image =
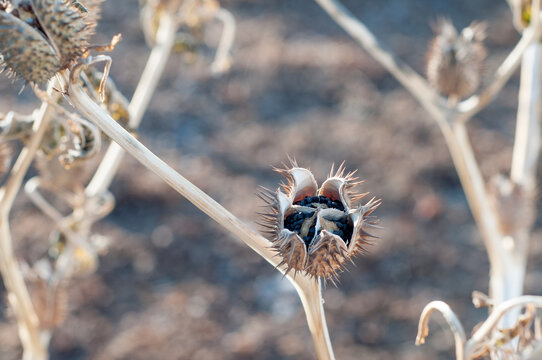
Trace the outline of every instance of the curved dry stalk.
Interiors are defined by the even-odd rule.
[[[34,134],[28,145],[23,148],[14,166],[6,183],[1,189],[0,208],[0,269],[8,294],[8,299],[17,319],[19,334],[23,348],[23,360],[45,360],[48,356],[46,349],[49,337],[46,333],[40,331],[39,319],[37,315],[17,261],[15,257],[9,224],[9,214],[16,196],[22,184],[24,178],[46,131],[49,120],[54,110],[48,102],[43,102],[33,124]],[[53,82],[49,82],[48,95],[53,98],[57,98],[57,94],[53,92]]]
[[[416,345],[424,344],[426,338],[429,334],[429,330],[428,323],[431,315],[435,310],[441,313],[447,322],[454,336],[456,353],[456,360],[465,360],[464,352],[466,337],[464,330],[456,315],[446,303],[441,301],[433,301],[424,307],[419,321],[418,330],[416,341]]]
[[[465,343],[465,355],[467,359],[475,353],[479,344],[483,342],[486,337],[490,335],[492,331],[496,328],[500,321],[507,312],[517,307],[523,307],[529,305],[539,308],[542,308],[542,296],[521,296],[516,298],[505,301],[494,307],[492,312],[486,320],[476,331],[469,340]]]
[[[227,71],[231,64],[231,59],[230,52],[234,42],[236,29],[236,23],[232,14],[227,9],[220,8],[215,12],[214,17],[223,22],[223,29],[222,34],[216,53],[215,58],[211,66],[211,70],[213,74],[221,74]]]
[[[273,251],[269,241],[247,226],[213,199],[190,182],[155,155],[117,123],[101,108],[90,99],[79,84],[68,84],[67,95],[77,110],[88,119],[92,121],[106,134],[147,168],[159,176],[174,189],[227,230],[244,242],[256,252],[274,266],[278,267],[280,260]],[[315,281],[303,274],[297,274],[294,279],[293,273],[285,276],[295,284],[302,301],[309,323],[314,325],[310,329],[319,359],[334,359],[321,302],[320,293],[307,283]],[[323,347],[321,339],[327,339]],[[280,271],[284,273],[285,269],[279,266]]]

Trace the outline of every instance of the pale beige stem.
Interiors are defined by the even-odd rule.
[[[318,360],[335,360],[324,313],[323,304],[324,303],[321,292],[322,288],[321,280],[317,282],[311,278],[297,276],[293,282],[305,310],[308,326],[312,336]]]
[[[535,43],[528,48],[523,57],[520,84],[520,89],[518,99],[518,108],[513,156],[511,170],[511,179],[514,183],[531,188],[535,188],[536,173],[540,147],[540,108],[539,101],[541,94],[540,86],[542,79],[540,66],[542,49],[539,43]]]
[[[518,186],[519,191],[518,198],[518,207],[525,207],[526,209],[517,208],[516,211],[528,214],[534,207],[536,188],[536,173],[538,165],[540,148],[540,98],[541,94],[540,85],[542,80],[541,71],[541,54],[542,48],[539,43],[534,43],[527,50],[523,56],[521,68],[520,89],[518,99],[518,107],[515,138],[510,177],[513,183]],[[496,284],[500,282],[503,289],[502,294],[492,288],[494,295],[499,302],[519,296],[523,293],[523,288],[529,243],[533,222],[526,221],[514,231],[509,240],[510,246],[505,249],[507,258],[503,259],[507,266],[499,272],[495,272],[494,276]],[[519,309],[514,309],[506,314],[502,320],[501,327],[509,327],[513,325],[519,313]]]
[[[540,37],[541,28],[537,26],[534,28],[529,28],[525,30],[521,38],[513,49],[497,70],[491,83],[482,91],[478,94],[476,94],[467,99],[460,102],[457,106],[457,110],[460,114],[458,116],[458,120],[463,121],[468,121],[491,102],[501,90],[515,72],[520,64],[524,53],[530,45],[537,41]]]
[[[39,319],[36,313],[23,277],[14,253],[9,223],[9,214],[15,198],[21,186],[25,175],[40,145],[53,110],[49,103],[43,102],[34,122],[34,134],[28,145],[23,148],[15,164],[5,185],[1,190],[0,207],[0,269],[4,283],[8,293],[8,299],[17,319],[19,334],[23,348],[23,360],[44,360],[48,358],[46,347],[48,336],[40,331]],[[53,86],[51,82],[48,91],[50,97],[57,97],[53,94]]]
[[[132,129],[136,129],[140,123],[156,88],[167,63],[174,41],[177,26],[169,14],[165,13],[161,17],[156,39],[156,44],[153,48],[129,106],[130,119],[128,125]],[[122,160],[124,153],[123,149],[116,143],[112,143],[106,153],[96,172],[85,190],[87,196],[91,197],[104,192],[108,189]]]
[[[68,93],[71,102],[82,115],[93,122],[105,133],[129,153],[150,170],[156,174],[188,200],[227,230],[244,242],[267,261],[277,267],[281,260],[272,249],[269,241],[247,226],[213,199],[190,182],[155,155],[124,129],[88,97],[79,84],[69,84]],[[304,299],[303,304],[308,319],[313,319],[315,323],[320,321],[320,326],[309,327],[314,339],[318,359],[333,359],[331,346],[321,347],[320,339],[329,338],[326,325],[320,296],[305,285],[304,281],[315,281],[303,274],[297,274],[295,278],[290,272],[286,277],[295,284],[301,298]],[[281,267],[279,271],[284,272],[285,268]]]
[[[428,323],[431,315],[435,310],[441,313],[447,322],[454,336],[456,352],[456,360],[464,360],[464,349],[466,341],[466,336],[463,327],[455,314],[447,304],[441,301],[434,301],[425,306],[422,312],[419,322],[416,340],[416,345],[424,344],[426,338],[429,334],[429,330]]]
[[[223,22],[223,29],[222,34],[216,53],[215,58],[211,66],[212,73],[218,75],[227,71],[231,65],[231,59],[230,52],[234,42],[235,37],[236,25],[233,15],[225,9],[221,8],[214,13],[215,18]]]
[[[448,111],[445,100],[438,95],[430,86],[427,81],[400,59],[374,36],[367,27],[337,0],[315,0],[331,17],[340,26],[354,39],[376,60],[398,80],[420,103],[437,121],[441,122],[445,121],[444,113]]]

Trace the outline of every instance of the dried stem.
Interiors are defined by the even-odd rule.
[[[80,85],[71,83],[68,87],[68,96],[75,107],[82,115],[93,122],[104,132],[141,163],[164,180],[168,184],[224,228],[243,241],[271,264],[277,267],[280,261],[273,250],[269,241],[247,226],[213,199],[190,182],[155,155],[118,124],[85,94]],[[313,337],[318,358],[323,360],[334,359],[320,296],[319,284],[310,287],[310,282],[315,283],[314,279],[298,273],[295,278],[290,273],[285,276],[294,283],[301,299],[306,313],[311,333]],[[65,73],[64,77],[67,84],[68,77]],[[278,268],[284,273],[285,268]]]
[[[363,23],[358,20],[355,16],[338,1],[334,0],[315,0],[331,17],[340,26],[353,38],[376,60],[394,76],[422,105],[438,122],[445,122],[446,101],[442,98],[429,86],[428,82],[405,63],[393,54],[393,52],[378,40]]]
[[[211,69],[214,74],[220,74],[228,70],[231,61],[230,56],[230,52],[235,38],[236,24],[233,15],[225,9],[221,8],[214,13],[215,18],[223,22],[223,29],[221,38],[216,53],[214,61],[211,65]]]
[[[28,145],[23,148],[16,162],[6,183],[1,189],[0,208],[0,269],[8,294],[8,299],[16,317],[21,341],[23,348],[23,360],[41,360],[47,359],[48,355],[46,350],[49,337],[46,332],[40,332],[40,323],[32,302],[22,274],[15,256],[9,224],[9,215],[15,198],[20,189],[25,175],[39,147],[53,111],[52,107],[48,102],[43,102],[34,122],[33,128],[34,134]],[[53,100],[57,95],[53,91],[53,83],[51,82],[48,88],[48,94]]]
[[[528,47],[539,39],[542,28],[538,26],[524,30],[521,38],[511,52],[499,67],[496,72],[490,84],[479,94],[474,95],[458,104],[456,109],[460,113],[457,118],[461,121],[468,121],[491,102],[501,90],[515,72],[521,62],[522,57]]]
[[[533,189],[535,185],[536,171],[538,162],[540,142],[540,127],[539,122],[540,118],[539,114],[541,109],[538,100],[541,96],[540,83],[542,81],[540,65],[542,47],[537,42],[528,48],[523,57],[521,76],[521,85],[519,93],[517,118],[513,157],[511,169],[511,179],[516,183]]]
[[[532,305],[538,308],[542,307],[542,296],[523,296],[505,301],[495,307],[490,315],[486,320],[476,331],[469,340],[465,343],[465,355],[468,360],[471,355],[475,353],[478,345],[482,343],[486,337],[490,335],[497,326],[505,314],[511,310],[518,307],[523,307],[527,305]]]
[[[424,308],[419,321],[417,338],[416,339],[416,345],[420,345],[425,343],[425,339],[429,334],[429,329],[428,324],[431,314],[435,311],[439,311],[444,317],[453,333],[455,341],[456,355],[456,360],[464,360],[464,349],[466,341],[466,336],[462,326],[456,315],[447,304],[441,301],[434,301],[426,305]]]
[[[540,17],[534,16],[531,26],[524,31],[521,39],[497,71],[492,82],[480,95],[474,96],[460,103],[454,109],[447,106],[422,77],[401,61],[388,49],[377,41],[374,35],[337,0],[315,0],[324,10],[376,60],[390,72],[420,103],[439,125],[445,138],[472,212],[485,244],[491,265],[490,284],[490,292],[496,303],[521,295],[525,265],[524,259],[506,248],[498,226],[499,222],[498,216],[490,204],[484,181],[473,153],[464,124],[473,116],[487,105],[499,92],[517,68],[522,57],[528,48],[539,39],[541,34]],[[530,175],[534,181],[534,172],[538,151],[537,143],[539,135],[535,120],[526,120],[517,126],[521,128],[516,139],[516,148],[513,169],[524,169],[512,172],[524,174],[519,176],[523,181],[526,177],[525,168],[529,168]],[[521,100],[528,103],[528,114],[534,114],[536,103],[535,96]],[[526,71],[525,77],[532,76],[533,67]],[[528,237],[531,228],[523,229],[524,236]],[[532,7],[539,10],[539,0],[535,0],[536,4]],[[530,84],[540,82],[538,77]],[[531,88],[530,92],[536,91]]]
[[[128,125],[132,129],[136,129],[139,125],[165,68],[168,59],[173,45],[177,26],[169,14],[165,13],[161,16],[155,45],[150,55],[135,92],[130,103],[129,108],[130,119]],[[114,177],[125,153],[118,144],[112,143],[104,156],[104,158],[86,189],[87,196],[91,197],[106,191]]]

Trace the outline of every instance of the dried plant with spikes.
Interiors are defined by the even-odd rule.
[[[483,61],[487,55],[483,42],[486,36],[485,32],[487,25],[484,23],[474,22],[459,34],[449,19],[440,18],[436,26],[434,26],[435,36],[430,44],[427,56],[427,76],[430,83],[438,92],[450,98],[459,99],[464,98],[472,94],[479,86],[481,79],[480,73],[482,69]]]
[[[13,154],[12,148],[9,143],[5,142],[1,143],[0,144],[0,176],[2,176],[7,173],[10,167]]]
[[[357,255],[365,252],[365,247],[374,236],[368,233],[368,229],[376,227],[376,220],[370,215],[380,204],[379,200],[372,199],[363,205],[359,203],[368,193],[356,193],[356,187],[362,183],[355,175],[356,171],[345,174],[345,169],[342,164],[335,173],[332,169],[329,176],[319,189],[313,174],[307,169],[298,167],[295,161],[291,161],[293,166],[275,170],[286,177],[286,182],[274,192],[263,188],[260,197],[268,204],[269,212],[262,214],[265,221],[261,225],[265,227],[264,232],[272,243],[273,247],[282,259],[280,266],[285,265],[288,271],[304,272],[315,278],[319,277],[334,282],[348,261]]]
[[[21,265],[33,304],[40,321],[40,327],[45,330],[51,330],[63,323],[67,315],[68,309],[67,287],[65,282],[53,277],[53,270],[47,261],[44,259],[37,262],[31,267],[24,263]]]
[[[87,2],[86,7],[82,7],[80,3],[62,0],[12,0],[7,2],[0,9],[0,65],[7,70],[10,75],[23,78],[30,83],[42,83],[48,80],[56,73],[73,65],[77,59],[87,51],[90,38],[94,32],[99,14],[99,6],[102,0],[91,0]]]

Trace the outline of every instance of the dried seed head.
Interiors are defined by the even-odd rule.
[[[487,27],[485,23],[474,22],[458,34],[450,19],[440,18],[435,28],[435,36],[431,41],[427,55],[427,76],[432,86],[443,95],[456,99],[464,98],[470,95],[478,88],[481,78],[480,74],[486,53],[483,41],[486,36],[485,32]]]
[[[0,66],[8,71],[9,75],[18,76],[31,83],[40,83],[48,80],[58,71],[69,67],[87,50],[90,38],[94,31],[98,15],[99,6],[103,0],[74,1],[58,0],[12,0],[7,2],[5,6],[0,7]]]
[[[356,186],[361,183],[353,172],[346,174],[342,164],[336,172],[332,170],[328,178],[319,189],[312,173],[307,169],[301,168],[292,160],[292,167],[275,170],[286,177],[287,182],[274,192],[263,188],[260,196],[269,206],[269,212],[262,214],[265,220],[262,224],[265,228],[264,232],[276,251],[283,258],[281,265],[287,266],[287,271],[303,271],[313,277],[320,277],[334,281],[343,269],[347,260],[349,261],[358,254],[365,252],[365,246],[373,236],[368,233],[366,229],[377,226],[374,218],[369,215],[381,204],[379,200],[372,199],[362,206],[359,202],[367,194],[360,194],[355,191]]]
[[[0,144],[0,176],[2,176],[9,171],[11,164],[11,163],[13,152],[12,148],[9,143],[5,142],[1,143]]]
[[[50,263],[45,260],[39,260],[33,267],[29,267],[25,262],[21,264],[23,272],[33,305],[40,321],[40,330],[50,330],[58,326],[64,322],[68,311],[68,306],[67,291],[65,282],[58,283],[57,281],[51,281],[51,275],[52,271]]]
[[[503,235],[514,235],[515,232],[520,229],[530,228],[536,219],[536,209],[535,207],[536,191],[516,183],[512,181],[507,177],[503,175],[497,175],[488,183],[488,193],[491,205],[498,216],[499,222],[499,229]]]

